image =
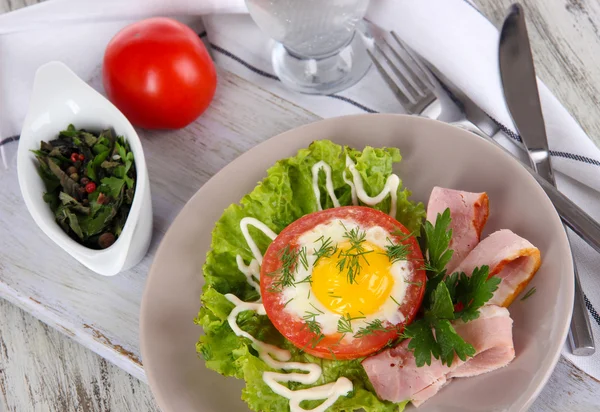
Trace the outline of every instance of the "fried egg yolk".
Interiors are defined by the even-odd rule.
[[[390,296],[394,283],[394,278],[390,272],[391,264],[389,259],[384,250],[369,242],[363,242],[361,246],[368,252],[355,258],[356,250],[352,250],[349,242],[345,242],[338,245],[338,250],[329,257],[321,256],[313,270],[311,289],[315,296],[327,309],[342,316],[361,317],[377,312]],[[351,266],[356,269],[360,266],[358,273],[350,283],[348,274]]]

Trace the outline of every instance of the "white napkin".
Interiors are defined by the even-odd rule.
[[[110,38],[122,27],[136,19],[157,15],[176,16],[200,33],[207,32],[215,61],[221,66],[323,117],[369,112],[404,112],[375,70],[371,70],[364,79],[352,88],[332,96],[311,96],[296,94],[285,89],[273,74],[270,62],[270,40],[259,31],[245,11],[244,0],[125,0],[111,0],[100,2],[93,0],[55,0],[0,16],[0,143],[0,149],[16,146],[7,139],[18,134],[26,111],[34,73],[38,66],[50,60],[60,60],[102,92],[100,76],[103,51]],[[503,99],[497,57],[498,30],[466,0],[372,0],[367,17],[381,27],[395,30],[407,44],[441,71],[487,113],[500,123],[510,134],[496,137],[512,151],[517,150],[513,142],[518,138]],[[600,221],[600,151],[545,86],[539,82],[542,104],[559,188],[596,219]],[[595,268],[600,268],[600,255],[576,236],[570,235],[584,289],[587,294],[588,306],[597,343],[600,347],[600,278]],[[574,357],[566,344],[562,354],[576,365],[596,378],[600,378],[600,348],[593,357]],[[197,18],[204,14],[203,25]],[[4,163],[15,164],[7,158]]]

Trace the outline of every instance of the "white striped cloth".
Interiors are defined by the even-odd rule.
[[[260,32],[247,14],[243,0],[108,0],[101,2],[94,0],[55,0],[0,16],[0,147],[5,167],[14,164],[15,145],[25,115],[35,69],[44,63],[53,60],[60,60],[102,92],[100,76],[103,51],[110,38],[123,26],[141,18],[158,15],[174,16],[187,23],[210,43],[215,61],[221,66],[302,107],[324,117],[370,112],[402,113],[403,109],[374,70],[352,88],[330,96],[310,96],[293,93],[284,88],[273,73],[270,63],[270,39]],[[498,140],[513,152],[517,151],[518,137],[504,102],[498,70],[497,51],[498,31],[481,13],[465,0],[372,0],[367,17],[383,28],[394,29],[408,45],[433,64],[501,125],[505,132],[497,136]],[[586,135],[577,123],[544,85],[540,83],[540,93],[559,188],[595,218],[600,220],[600,151]],[[572,244],[582,281],[597,343],[600,347],[600,318],[595,308],[600,309],[600,256],[579,238],[571,234]],[[600,348],[593,357],[574,357],[566,345],[562,354],[593,377],[600,378]]]

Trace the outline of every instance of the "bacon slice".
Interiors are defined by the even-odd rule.
[[[454,378],[479,375],[505,366],[513,360],[515,355],[512,337],[512,320],[507,309],[496,306],[485,306],[480,309],[480,315],[478,319],[465,323],[461,321],[452,322],[458,334],[475,348],[476,352],[475,356],[464,362],[455,357],[451,367],[443,365],[439,360],[433,359],[430,366],[417,367],[413,354],[407,349],[408,341],[404,341],[398,347],[387,349],[376,355],[366,358],[362,364],[379,398],[393,402],[400,402],[410,399],[414,405],[418,406],[434,395]]]
[[[491,300],[486,303],[496,305],[508,307],[516,297],[527,285],[541,265],[541,256],[539,250],[527,240],[506,229],[495,232],[480,242],[467,256],[454,271],[463,272],[470,276],[475,268],[487,265],[490,269],[490,276],[495,275],[503,279]]]
[[[442,213],[449,207],[452,220],[450,226],[452,230],[452,239],[450,243],[450,247],[454,252],[452,257],[446,268],[449,274],[458,265],[479,242],[483,228],[489,216],[489,201],[487,193],[473,193],[438,187],[434,187],[431,194],[427,207],[427,220],[434,224],[436,220],[438,213]]]

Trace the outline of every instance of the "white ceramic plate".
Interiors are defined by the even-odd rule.
[[[240,399],[243,382],[232,378],[225,378],[205,368],[204,363],[195,353],[195,344],[202,330],[192,322],[200,306],[199,298],[203,281],[201,268],[210,244],[213,225],[228,205],[238,201],[266,176],[266,170],[279,159],[291,156],[317,139],[327,139],[359,149],[368,144],[375,147],[394,146],[399,147],[404,158],[395,171],[413,193],[413,199],[426,202],[434,185],[476,192],[486,191],[489,195],[491,212],[484,235],[502,228],[508,228],[529,240],[542,251],[543,264],[531,284],[538,292],[525,301],[516,300],[509,309],[514,320],[514,338],[516,359],[506,368],[473,378],[456,379],[420,408],[421,412],[442,411],[524,411],[532,403],[549,377],[557,361],[568,330],[573,300],[573,277],[570,249],[558,215],[547,197],[531,176],[511,157],[481,138],[443,123],[422,118],[399,115],[360,115],[325,120],[283,133],[255,147],[227,166],[202,187],[188,203],[172,225],[161,244],[150,272],[141,308],[141,347],[145,370],[157,402],[165,412],[201,411],[212,412],[249,410]]]

